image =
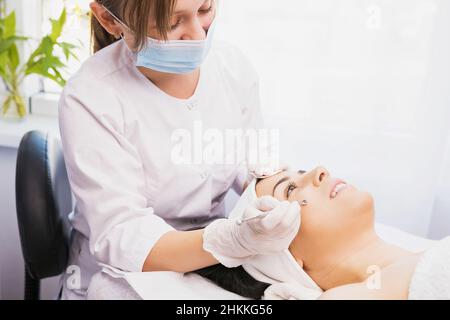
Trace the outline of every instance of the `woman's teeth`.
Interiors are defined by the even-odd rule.
[[[347,186],[347,184],[345,183],[340,183],[336,185],[331,194],[331,198],[335,198],[339,192]]]

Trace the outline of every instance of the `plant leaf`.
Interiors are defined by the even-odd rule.
[[[77,46],[67,42],[58,42],[66,22],[67,17],[65,7],[58,19],[50,19],[51,25],[51,32],[42,38],[37,48],[33,51],[20,71],[19,77],[24,77],[31,74],[36,74],[52,80],[64,87],[66,81],[61,72],[66,66],[56,54],[55,49],[57,46],[61,48],[66,60],[72,57],[78,60],[74,50]],[[8,72],[13,74],[19,65],[20,56],[18,54],[17,47],[15,41],[28,39],[14,36],[15,31],[11,36],[15,37],[0,38],[0,75],[6,79],[14,77],[8,74]],[[8,26],[6,29],[6,18],[0,21],[0,35],[3,33],[10,35],[9,30],[7,34],[5,29],[11,30],[13,25],[15,30],[15,15],[9,15]]]
[[[50,19],[52,26],[52,31],[50,35],[51,40],[55,43],[60,36],[62,32],[64,25],[66,21],[66,9],[64,8],[59,18],[60,19],[54,20],[56,19]]]
[[[43,76],[52,80],[58,83],[59,85],[64,86],[66,81],[62,76],[58,69],[66,67],[64,63],[62,63],[59,57],[53,56],[47,56],[49,57],[44,57],[38,60],[29,68],[27,68],[26,73],[27,75],[32,74],[37,74]],[[53,74],[49,72],[52,70]]]
[[[75,53],[73,49],[77,48],[77,46],[73,44],[65,42],[57,43],[57,45],[61,47],[65,56],[66,60],[69,60],[70,56],[71,56],[77,60],[78,62],[79,60]]]
[[[10,49],[12,45],[14,45],[17,41],[21,41],[29,39],[27,37],[23,37],[13,36],[6,39],[1,39],[0,42],[0,54]]]
[[[8,82],[9,81],[7,73],[6,66],[9,65],[9,57],[6,51],[4,54],[0,54],[0,75],[4,80]]]
[[[9,55],[11,71],[16,70],[19,65],[19,55],[18,50],[16,45],[14,43],[13,47],[12,45],[9,51],[8,50]]]
[[[52,80],[56,81],[62,88],[66,83],[66,81],[61,74],[56,68],[51,68],[55,75],[55,79]]]
[[[26,64],[28,68],[32,67],[35,62],[34,59],[41,55],[51,55],[51,54],[53,50],[53,43],[50,37],[48,36],[44,36],[46,37],[42,38],[41,42],[37,48],[35,50],[30,56]]]
[[[9,50],[11,46],[15,43],[15,40],[12,38],[7,38],[9,39],[4,39],[0,40],[0,54]]]
[[[6,16],[3,22],[4,22],[3,38],[9,38],[15,35],[16,31],[16,20],[15,11],[13,11],[7,16]]]

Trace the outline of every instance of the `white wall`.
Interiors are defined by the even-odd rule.
[[[217,29],[219,37],[236,44],[249,56],[260,74],[263,108],[269,125],[281,130],[281,158],[296,167],[310,169],[319,164],[324,165],[335,175],[361,188],[372,192],[375,198],[378,220],[422,236],[427,235],[432,218],[449,235],[450,227],[445,219],[450,213],[450,208],[434,196],[442,197],[449,192],[448,184],[437,183],[450,163],[444,163],[450,119],[450,2],[446,0],[285,0],[276,2],[268,0],[222,0],[221,23]]]
[[[433,213],[431,219],[430,226],[428,234],[430,238],[436,239],[440,239],[449,235],[450,235],[450,134],[448,137],[448,142],[446,150],[446,155],[443,164],[442,174],[440,176],[438,188],[435,201],[434,200]]]

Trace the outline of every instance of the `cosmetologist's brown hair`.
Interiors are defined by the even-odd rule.
[[[158,32],[163,39],[167,39],[167,34],[170,29],[170,22],[173,11],[176,4],[176,0],[96,0],[96,2],[102,5],[115,15],[131,29],[135,37],[135,41],[134,48],[138,50],[144,47],[146,38],[148,34],[148,26],[150,19],[154,19],[156,26]],[[110,45],[118,40],[106,30],[101,25],[94,15],[91,13],[91,46],[94,53]]]

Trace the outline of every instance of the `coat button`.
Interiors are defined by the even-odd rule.
[[[202,172],[200,176],[201,176],[202,179],[205,179],[210,175],[206,172]]]
[[[188,103],[187,106],[188,110],[193,110],[196,106],[196,102],[194,101],[192,101]]]

